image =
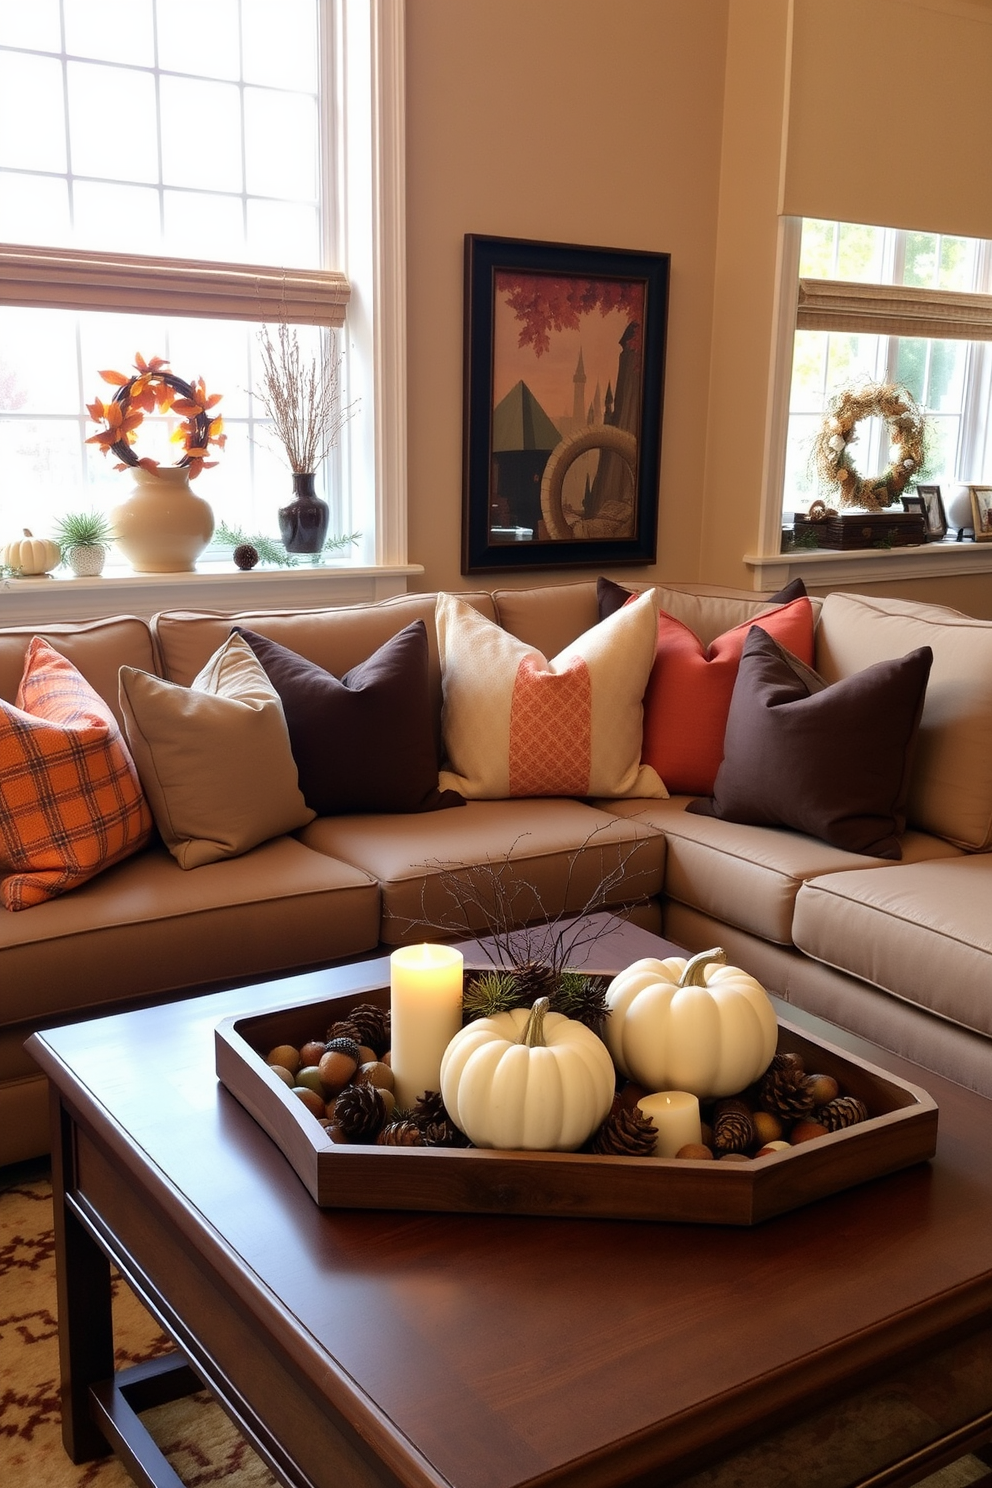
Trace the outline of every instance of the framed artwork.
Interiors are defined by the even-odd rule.
[[[927,534],[927,541],[940,541],[947,535],[948,523],[939,485],[924,485],[920,484],[912,496],[902,498],[902,503],[905,510],[922,510],[926,522]]]
[[[975,542],[992,542],[992,487],[970,486],[974,535]]]
[[[465,240],[464,455],[462,572],[651,562],[655,559],[670,255],[468,235]]]

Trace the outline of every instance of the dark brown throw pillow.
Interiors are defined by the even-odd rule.
[[[465,804],[458,792],[438,790],[438,765],[428,686],[428,641],[424,621],[416,620],[385,642],[374,654],[340,678],[271,639],[244,628],[235,628],[255,653],[282,702],[301,791],[308,805],[320,815],[423,812]]]
[[[879,662],[830,686],[759,627],[752,627],[743,651],[731,703],[724,743],[724,758],[717,773],[713,798],[691,801],[688,811],[739,823],[791,827],[847,851],[898,860],[913,751],[933,656],[930,647],[920,648],[899,659]]]
[[[597,596],[599,615],[601,621],[621,608],[631,596],[633,592],[601,575],[597,580]],[[807,592],[804,581],[797,576],[765,602],[771,604],[787,604],[798,598],[806,596]]]

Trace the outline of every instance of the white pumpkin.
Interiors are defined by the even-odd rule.
[[[35,538],[29,529],[23,529],[23,537],[5,545],[2,559],[4,566],[26,575],[41,575],[57,567],[61,560],[61,550],[58,543],[44,539]]]
[[[548,998],[540,998],[530,1010],[519,1009],[475,1020],[455,1034],[443,1055],[440,1072],[441,1095],[451,1118],[478,1148],[573,1151],[579,1147],[604,1120],[612,1105],[616,1080],[614,1066],[604,1043],[584,1024],[548,1010]]]
[[[686,1090],[702,1098],[722,1097],[741,1091],[765,1072],[777,1048],[777,1020],[768,995],[754,978],[738,968],[726,965],[725,952],[716,948],[690,958],[640,959],[612,980],[605,996],[610,1012],[603,1034],[618,1070],[650,1091]]]

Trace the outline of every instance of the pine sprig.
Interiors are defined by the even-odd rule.
[[[281,540],[268,537],[263,534],[246,534],[243,529],[222,522],[217,525],[214,536],[215,542],[235,548],[243,544],[251,544],[258,553],[260,562],[291,568],[299,566],[299,557],[287,552]],[[341,551],[358,542],[361,536],[360,531],[355,533],[328,538],[320,552],[307,556],[311,565],[317,565],[325,554]]]
[[[497,1014],[526,1006],[526,1001],[512,972],[499,970],[480,972],[477,976],[466,978],[463,995],[463,1013],[468,1021]]]

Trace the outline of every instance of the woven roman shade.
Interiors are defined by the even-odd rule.
[[[992,295],[818,279],[800,279],[796,323],[798,329],[873,333],[890,336],[975,340],[992,339]]]
[[[287,269],[242,264],[206,263],[139,255],[124,255],[0,244],[0,302],[46,308],[68,308],[263,322],[280,322],[342,327],[351,290],[346,277],[338,271]]]

